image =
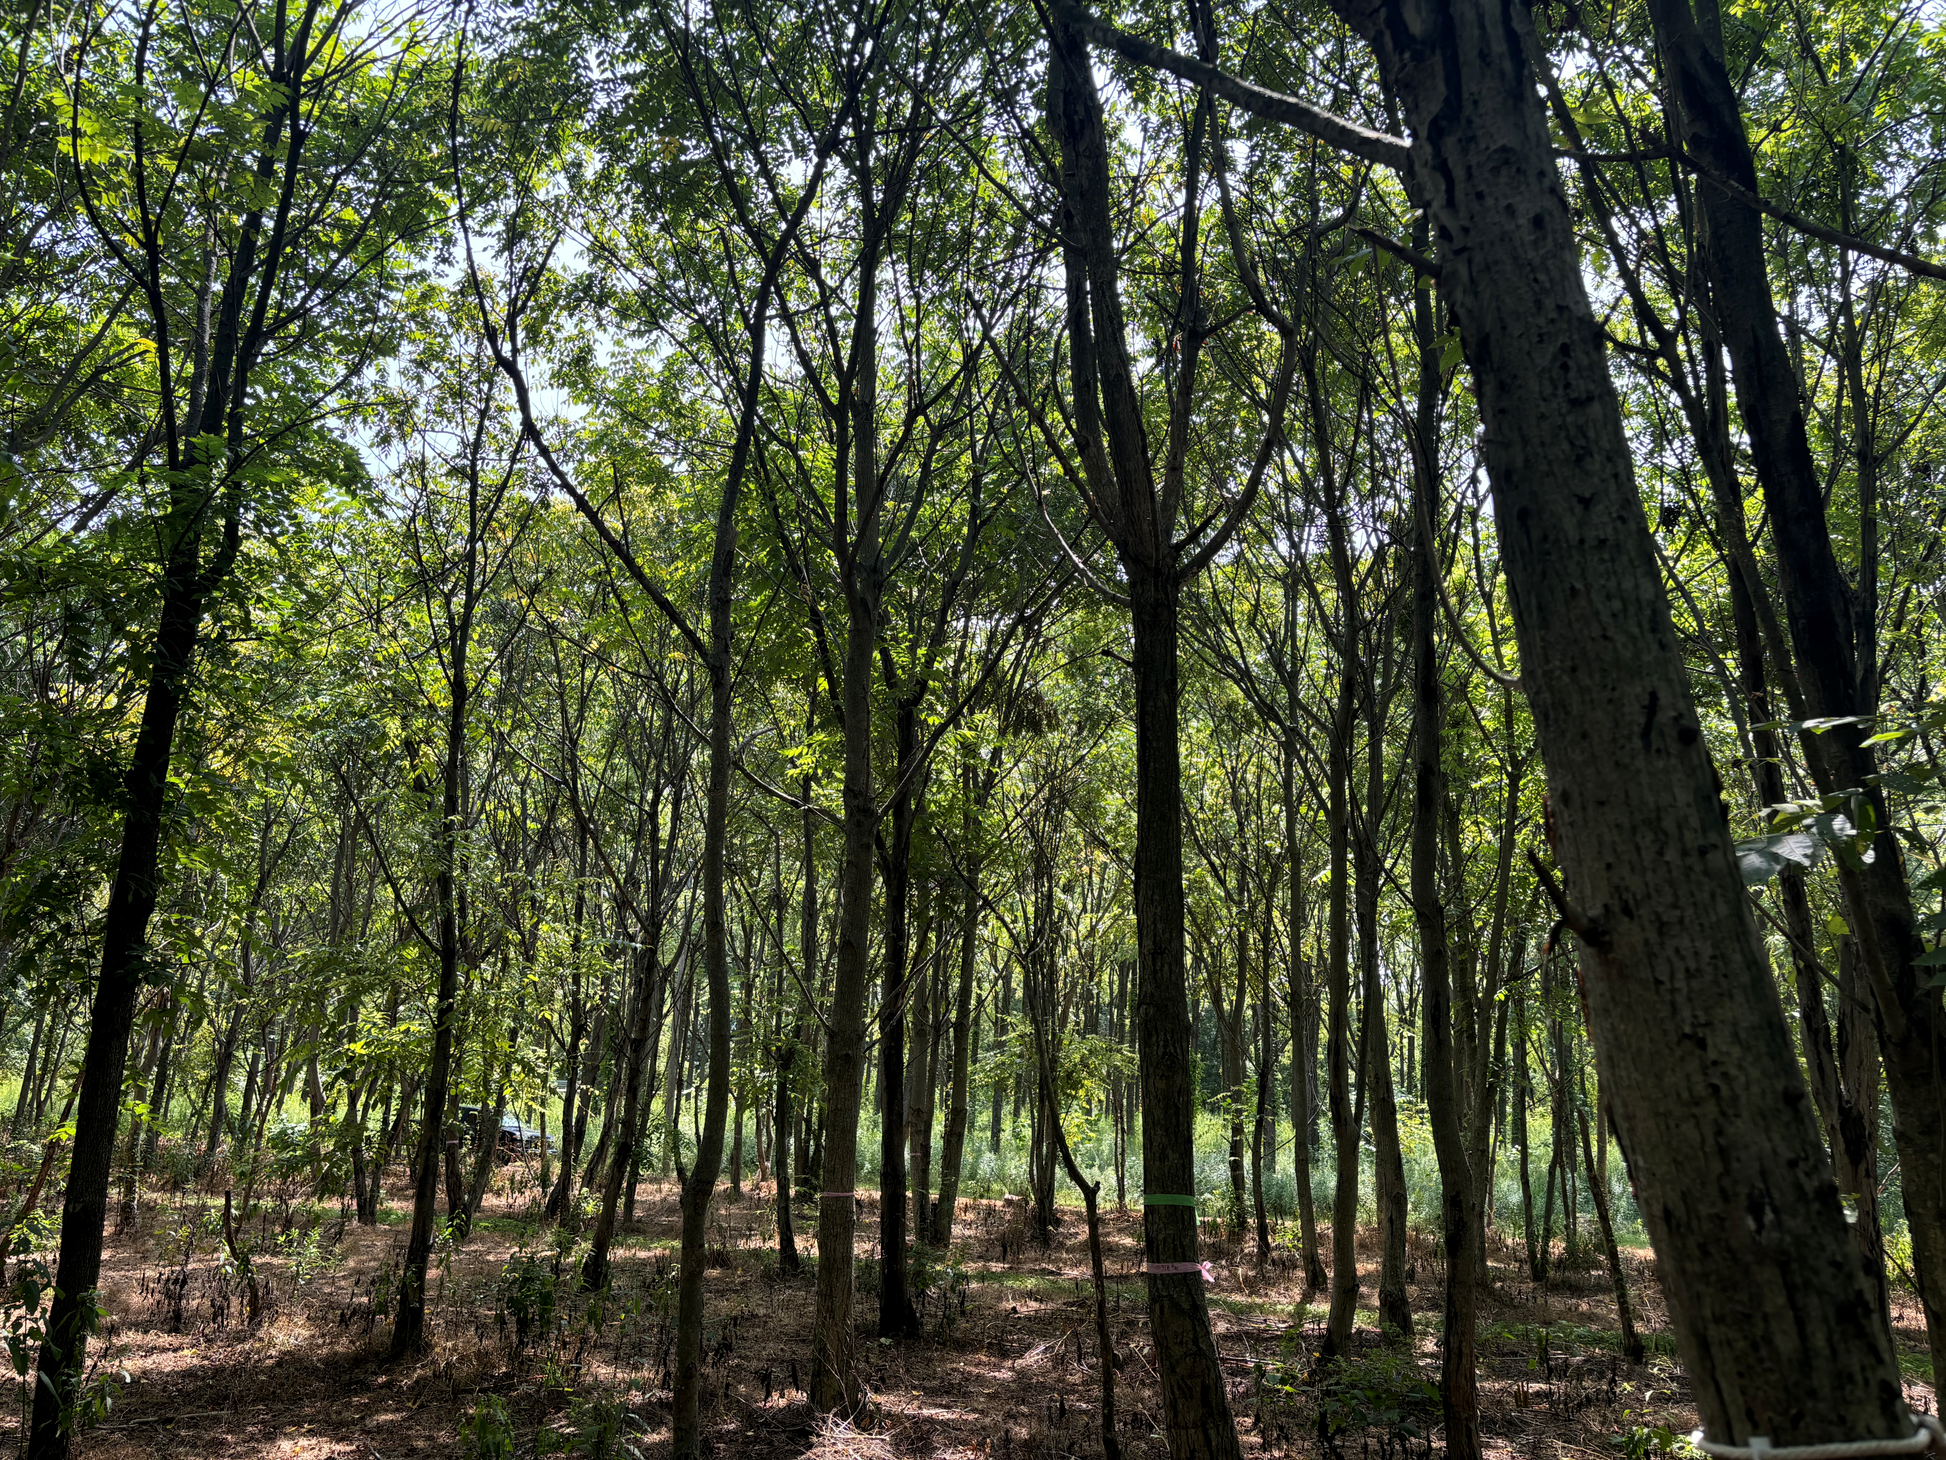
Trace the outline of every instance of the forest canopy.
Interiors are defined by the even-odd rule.
[[[539,1284],[595,1338],[639,1284],[667,1330],[646,1434],[684,1458],[732,1443],[719,1286],[726,1209],[761,1210],[764,1271],[803,1290],[791,1385],[810,1414],[872,1429],[878,1338],[903,1354],[965,1312],[969,1234],[1004,1215],[998,1258],[1086,1231],[1070,1327],[1090,1455],[1280,1453],[1212,1318],[1220,1262],[1290,1273],[1322,1318],[1282,1309],[1309,1384],[1418,1333],[1447,1453],[1479,1460],[1483,1307],[1585,1261],[1633,1364],[1648,1282],[1714,1456],[1838,1440],[1945,1446],[1906,1406],[1946,1357],[1945,665],[1946,27],[1928,5],[1655,0],[953,5],[555,0],[445,8],[311,0],[19,1],[0,15],[0,818],[0,1252],[24,1454],[64,1456],[109,1412],[121,1272],[148,1232],[192,1232],[257,1330],[278,1291],[268,1213],[373,1233],[368,1346],[394,1366],[459,1343],[445,1285],[502,1220],[529,1242],[492,1278],[525,1350]],[[468,1453],[491,1454],[508,1409],[469,1409]],[[630,1244],[666,1199],[668,1252]]]

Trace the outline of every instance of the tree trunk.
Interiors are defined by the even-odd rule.
[[[1841,940],[1838,983],[1837,1054],[1840,1078],[1839,1099],[1832,1151],[1840,1187],[1851,1206],[1850,1231],[1889,1328],[1890,1304],[1886,1254],[1879,1200],[1878,1142],[1879,1130],[1880,1060],[1870,994],[1860,979],[1855,938]]]
[[[960,935],[959,964],[952,1029],[951,1090],[941,1156],[939,1194],[934,1239],[940,1247],[950,1247],[968,1121],[974,986],[977,952],[981,866],[978,854],[969,847]]]
[[[1275,1075],[1272,1029],[1272,1005],[1269,989],[1269,929],[1265,928],[1262,992],[1257,1008],[1257,1078],[1251,1149],[1251,1179],[1256,1235],[1256,1260],[1260,1267],[1270,1259],[1271,1243],[1263,1185],[1267,1133],[1273,1156],[1275,1144],[1274,1126],[1269,1129],[1270,1091]]]
[[[864,1026],[877,809],[871,761],[871,699],[879,592],[876,510],[859,522],[850,555],[860,566],[843,576],[848,620],[841,685],[844,736],[843,831],[838,942],[825,1062],[825,1093],[818,1237],[819,1260],[810,1393],[814,1408],[854,1413],[862,1398],[854,1366],[852,1323],[858,1127],[863,1090]],[[852,349],[855,403],[839,424],[853,438],[850,468],[861,509],[878,501],[876,441],[877,242],[870,229],[859,267],[857,329]]]
[[[793,1085],[797,1057],[805,1039],[804,993],[799,991],[791,1000],[793,1022],[788,1039],[779,1050],[776,1084],[776,1181],[775,1204],[778,1229],[780,1273],[794,1277],[800,1269],[793,1218],[792,1140],[798,1123],[793,1114]],[[799,920],[799,963],[805,991],[818,988],[818,908],[815,853],[815,817],[810,808],[811,778],[803,778],[800,795],[807,808],[802,814],[802,898]],[[815,727],[815,701],[814,697],[806,717]]]
[[[1358,952],[1364,987],[1363,1065],[1373,1146],[1374,1184],[1381,1248],[1378,1305],[1381,1331],[1390,1330],[1409,1340],[1415,1332],[1404,1276],[1408,1203],[1394,1093],[1378,950],[1379,850],[1376,840],[1384,793],[1384,727],[1377,689],[1368,682],[1366,744],[1367,768],[1366,807],[1356,845],[1356,881]]]
[[[919,964],[924,971],[914,996],[914,1007],[920,1011],[920,1026],[915,1030],[913,1042],[914,1060],[909,1069],[907,1129],[906,1140],[913,1212],[914,1240],[931,1244],[936,1241],[931,1216],[931,1157],[938,1078],[937,1053],[941,1031],[938,1004],[943,978],[943,961],[930,946],[933,934],[929,884],[921,892],[922,914]]]
[[[693,1166],[683,1187],[675,1370],[672,1399],[673,1455],[682,1460],[701,1454],[700,1394],[706,1223],[723,1156],[724,1131],[732,1074],[725,874],[731,773],[734,672],[731,617],[737,535],[736,504],[755,426],[756,398],[761,384],[766,320],[783,246],[779,242],[755,305],[751,356],[738,435],[718,510],[708,590],[711,710],[703,856],[704,962],[709,1003],[708,1052],[703,1123]]]
[[[468,1181],[463,1220],[459,1228],[461,1239],[468,1234],[482,1206],[486,1192],[499,1160],[501,1124],[506,1112],[508,1078],[511,1073],[512,1048],[517,1047],[517,1037],[495,1085],[490,1111],[483,1103],[472,1172]]]
[[[425,1112],[416,1156],[413,1216],[398,1293],[396,1318],[388,1355],[394,1360],[417,1354],[425,1347],[424,1320],[425,1290],[434,1232],[439,1162],[445,1147],[449,1078],[453,1061],[460,953],[456,889],[461,840],[460,771],[468,697],[465,669],[466,632],[455,640],[452,701],[448,719],[435,892],[438,926],[439,978],[435,1002],[433,1050],[424,1088]]]
[[[897,792],[891,810],[883,895],[882,978],[877,1022],[881,1124],[880,1143],[880,1204],[879,1337],[892,1338],[916,1335],[920,1329],[907,1287],[906,1052],[906,1014],[910,953],[910,851],[919,802],[912,775],[918,748],[917,706],[901,699],[895,710]]]
[[[1605,1259],[1609,1269],[1617,1312],[1623,1354],[1630,1363],[1640,1365],[1645,1359],[1645,1347],[1635,1328],[1625,1274],[1614,1232],[1605,1182],[1591,1178],[1591,1187]],[[1595,1166],[1586,1109],[1577,1105],[1576,1116],[1586,1168],[1593,1175]]]
[[[1286,905],[1292,1044],[1291,1073],[1291,1116],[1293,1131],[1293,1166],[1300,1223],[1300,1245],[1307,1293],[1323,1288],[1328,1280],[1319,1249],[1312,1190],[1312,1154],[1318,1126],[1315,1097],[1316,1059],[1315,1037],[1317,1000],[1311,969],[1302,952],[1305,942],[1302,863],[1296,787],[1299,751],[1296,728],[1295,679],[1288,688],[1293,701],[1287,714],[1281,769],[1288,893]]]
[[[1513,994],[1514,1007],[1512,1016],[1515,1027],[1512,1104],[1513,1137],[1518,1147],[1524,1236],[1530,1280],[1538,1286],[1546,1280],[1545,1249],[1540,1245],[1531,1184],[1528,1112],[1531,1097],[1524,978]]]
[[[994,1043],[997,1048],[1003,1045],[1006,1032],[1006,1020],[1011,1016],[1012,994],[1012,975],[1010,966],[1003,969],[999,997],[995,1000],[993,1019]],[[997,1156],[1001,1150],[1006,1079],[996,1075],[991,1088],[991,1102],[989,1140],[990,1153]]]
[[[586,909],[586,883],[588,835],[585,825],[578,824],[574,895],[570,942],[572,980],[569,991],[569,1032],[564,1051],[566,1086],[563,1097],[558,1173],[546,1199],[543,1218],[557,1222],[567,1217],[578,1150],[576,1143],[585,1127],[585,1118],[578,1124],[574,1117],[580,1092],[583,1042],[588,1032],[588,1005],[580,954]]]
[[[38,1013],[19,1087],[10,1133],[15,1140],[20,1138],[24,1130],[33,1092],[38,1079],[38,1066],[49,1015],[48,1005],[44,1003]]]
[[[1230,1009],[1224,1009],[1220,980],[1213,977],[1212,1002],[1219,1031],[1223,1087],[1223,1106],[1228,1126],[1228,1168],[1231,1192],[1229,1225],[1240,1244],[1245,1226],[1247,1197],[1243,1100],[1246,1064],[1242,1023],[1248,983],[1248,904],[1245,900],[1236,912],[1238,925],[1235,992]]]
[[[1779,328],[1768,277],[1759,214],[1747,202],[1705,179],[1697,182],[1697,200],[1708,225],[1704,260],[1711,287],[1711,307],[1730,357],[1737,400],[1769,511],[1787,617],[1806,709],[1814,716],[1841,718],[1875,713],[1877,667],[1873,616],[1875,500],[1863,481],[1859,508],[1867,558],[1856,590],[1847,582],[1831,544],[1821,477],[1811,454],[1798,380]],[[1914,964],[1922,948],[1898,839],[1873,780],[1877,767],[1868,726],[1842,722],[1824,734],[1804,736],[1807,761],[1825,794],[1863,787],[1853,824],[1876,826],[1871,863],[1839,868],[1868,984],[1874,995],[1917,1278],[1936,1372],[1946,1369],[1946,1069],[1946,1014],[1928,970]],[[1759,186],[1735,91],[1723,65],[1720,40],[1699,26],[1687,0],[1656,0],[1649,9],[1668,75],[1676,124],[1686,150],[1751,194]]]
[[[1349,807],[1350,747],[1356,691],[1350,603],[1340,602],[1346,622],[1340,626],[1340,685],[1328,750],[1328,824],[1330,868],[1327,921],[1327,1011],[1326,1054],[1329,1108],[1335,1147],[1335,1183],[1332,1226],[1331,1294],[1323,1352],[1331,1357],[1348,1351],[1359,1287],[1355,1248],[1358,1204],[1360,1119],[1351,1090],[1352,1038],[1350,1020],[1350,861],[1352,832]]]
[[[1908,1435],[1897,1363],[1861,1271],[1834,1269],[1827,1255],[1847,1241],[1835,1190],[1738,872],[1632,471],[1627,440],[1532,74],[1528,19],[1496,0],[1462,0],[1425,10],[1394,0],[1340,0],[1340,12],[1370,43],[1413,136],[1407,174],[1439,240],[1442,292],[1450,298],[1474,377],[1530,708],[1548,773],[1556,854],[1567,875],[1602,1088],[1610,1094],[1705,1425],[1713,1439],[1741,1444],[1756,1433],[1779,1445]]]
[[[69,1449],[62,1414],[71,1407],[86,1364],[86,1346],[92,1331],[124,1068],[143,973],[148,926],[157,901],[160,855],[173,745],[203,613],[206,590],[199,572],[200,533],[189,529],[190,515],[170,560],[140,726],[123,785],[125,813],[116,869],[103,922],[102,954],[83,1062],[69,1175],[64,1200],[53,1296],[39,1357],[28,1450],[31,1460],[59,1460]]]
[[[644,1096],[650,1043],[658,1032],[656,1010],[664,977],[658,958],[661,930],[659,877],[646,927],[639,931],[642,945],[636,952],[631,987],[631,1015],[622,1059],[623,1096],[604,1178],[601,1204],[579,1274],[580,1291],[591,1294],[600,1293],[609,1278],[609,1251],[620,1215],[623,1189],[634,1161],[648,1102]],[[651,797],[650,823],[653,828],[659,816],[659,795]],[[678,783],[678,807],[671,823],[680,822],[680,788]],[[649,865],[657,863],[652,853]]]
[[[1195,1108],[1184,958],[1177,659],[1178,587],[1173,577],[1130,571],[1137,720],[1137,824],[1135,886],[1138,957],[1138,1045],[1144,1119],[1142,1135],[1145,1192],[1194,1197],[1193,1112]],[[1236,1456],[1239,1449],[1211,1327],[1198,1257],[1194,1206],[1145,1205],[1150,1320],[1162,1390],[1164,1425],[1172,1458]]]
[[[1446,1281],[1440,1385],[1448,1453],[1452,1460],[1480,1460],[1482,1452],[1476,1368],[1476,1288],[1483,1235],[1476,1220],[1477,1204],[1462,1122],[1446,913],[1438,878],[1438,823],[1447,793],[1442,764],[1443,700],[1435,638],[1437,564],[1431,525],[1439,519],[1432,454],[1435,443],[1421,435],[1415,454],[1415,512],[1419,525],[1412,557],[1413,649],[1412,743],[1415,761],[1410,878],[1412,909],[1418,932],[1424,994],[1425,1091],[1441,1182],[1442,1234],[1446,1251]],[[1415,310],[1421,371],[1436,370],[1428,288],[1420,282]]]
[[[213,1162],[222,1134],[228,1107],[230,1073],[242,1020],[242,1010],[231,1013],[217,1042],[213,1061],[210,1123],[201,1157],[201,1164],[205,1169]]]

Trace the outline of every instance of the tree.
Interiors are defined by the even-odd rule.
[[[67,166],[94,233],[141,300],[152,342],[159,423],[124,478],[147,498],[157,472],[155,615],[140,729],[121,779],[125,810],[90,1025],[63,1216],[57,1291],[38,1367],[49,1380],[36,1391],[30,1452],[38,1457],[66,1453],[74,1392],[90,1331],[123,1070],[158,886],[171,762],[206,612],[238,561],[250,510],[264,507],[278,440],[332,392],[334,365],[364,345],[340,309],[365,300],[399,242],[420,227],[421,197],[406,82],[418,60],[387,26],[355,39],[347,27],[357,12],[282,4],[246,36],[241,15],[105,15],[82,31],[68,90]],[[272,347],[302,331],[324,335],[310,374],[279,381],[261,369]],[[359,200],[358,223],[318,204],[335,195]],[[213,205],[233,175],[243,188],[235,213]]]

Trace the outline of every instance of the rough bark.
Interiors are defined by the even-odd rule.
[[[1739,876],[1633,476],[1627,441],[1533,79],[1526,15],[1507,0],[1463,0],[1425,11],[1398,0],[1340,0],[1340,12],[1370,43],[1413,136],[1407,180],[1438,238],[1442,277],[1473,372],[1526,686],[1550,787],[1557,856],[1566,873],[1599,1067],[1664,1272],[1674,1320],[1709,1434],[1738,1444],[1759,1433],[1780,1445],[1908,1434],[1896,1362],[1861,1272],[1830,1257],[1847,1246],[1843,1216]]]
[[[1790,636],[1807,711],[1828,718],[1870,715],[1877,710],[1871,536],[1876,531],[1870,472],[1861,483],[1860,515],[1867,540],[1863,575],[1855,590],[1838,564],[1826,518],[1823,482],[1811,454],[1800,385],[1781,332],[1770,288],[1759,213],[1744,200],[1705,179],[1696,197],[1707,226],[1704,256],[1713,312],[1730,358],[1737,402],[1769,513]],[[1840,724],[1822,736],[1805,736],[1806,755],[1825,794],[1857,788],[1877,827],[1871,864],[1840,869],[1864,971],[1874,996],[1918,1284],[1936,1370],[1946,1367],[1946,1069],[1946,1008],[1915,959],[1923,952],[1898,839],[1872,777],[1877,768],[1868,725]],[[1720,53],[1685,0],[1654,0],[1649,9],[1669,81],[1675,124],[1685,149],[1747,191],[1757,191],[1756,173],[1738,102]]]
[[[1147,1192],[1194,1195],[1192,1070],[1184,958],[1177,677],[1177,585],[1149,574],[1131,575],[1137,710],[1137,835],[1135,885],[1138,939],[1138,1048],[1142,1089],[1144,1182]],[[1210,1323],[1202,1276],[1193,1273],[1148,1276],[1150,1320],[1162,1383],[1164,1425],[1172,1458],[1233,1456],[1239,1452]],[[1145,1255],[1150,1265],[1196,1262],[1197,1238],[1194,1208],[1168,1205],[1145,1207]]]

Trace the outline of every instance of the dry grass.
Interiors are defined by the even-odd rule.
[[[550,1271],[552,1234],[523,1228],[507,1195],[490,1200],[482,1227],[433,1279],[430,1354],[405,1366],[383,1362],[388,1325],[371,1300],[399,1259],[405,1227],[359,1228],[329,1214],[309,1248],[259,1259],[271,1311],[256,1331],[243,1331],[241,1303],[219,1266],[220,1237],[197,1228],[207,1196],[159,1196],[132,1230],[112,1235],[103,1291],[113,1320],[113,1363],[131,1376],[108,1421],[82,1439],[85,1460],[178,1456],[371,1460],[466,1455],[461,1426],[482,1402],[504,1407],[518,1455],[585,1452],[605,1432],[647,1460],[666,1453],[676,1208],[674,1188],[645,1184],[617,1257],[611,1301],[595,1321],[565,1296],[544,1332],[535,1321],[523,1346],[501,1282],[510,1259],[526,1252],[531,1273]],[[958,1229],[957,1264],[925,1300],[926,1337],[888,1345],[875,1337],[876,1298],[861,1290],[854,1341],[870,1404],[851,1426],[813,1415],[802,1393],[813,1306],[813,1279],[777,1277],[768,1202],[724,1195],[712,1222],[704,1387],[704,1421],[720,1456],[855,1459],[1098,1456],[1098,1373],[1084,1235],[1075,1216],[1045,1246],[1022,1241],[1015,1209],[970,1202]],[[1311,1374],[1308,1356],[1322,1332],[1321,1295],[1304,1295],[1293,1255],[1282,1252],[1260,1271],[1215,1233],[1212,1315],[1246,1454],[1344,1460],[1417,1460],[1439,1449],[1434,1380],[1442,1263],[1432,1242],[1414,1235],[1409,1275],[1418,1336],[1405,1344],[1381,1339],[1366,1308],[1353,1362],[1328,1384]],[[1488,1449],[1503,1456],[1620,1460],[1612,1436],[1638,1423],[1687,1430],[1695,1421],[1646,1254],[1630,1256],[1632,1291],[1659,1352],[1638,1368],[1616,1358],[1606,1275],[1579,1263],[1536,1290],[1511,1247],[1492,1253],[1493,1289],[1483,1311],[1482,1388]],[[1162,1460],[1158,1402],[1139,1274],[1139,1214],[1106,1218],[1119,1428],[1129,1460]],[[251,1241],[274,1255],[283,1222],[304,1233],[302,1209],[274,1207],[250,1226]],[[1899,1313],[1902,1346],[1924,1348],[1921,1318],[1909,1303]],[[1377,1253],[1361,1244],[1362,1299],[1372,1302]],[[874,1257],[875,1207],[867,1198],[858,1258]],[[1931,1388],[1912,1383],[1912,1403],[1931,1409]],[[811,1252],[809,1212],[799,1220],[800,1251]],[[0,1447],[17,1437],[9,1418]]]

